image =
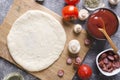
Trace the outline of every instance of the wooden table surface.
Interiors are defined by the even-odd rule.
[[[98,70],[95,63],[95,58],[98,53],[105,49],[110,47],[108,43],[109,42],[96,40],[95,41],[92,46],[87,55],[83,63],[90,65],[92,67],[93,71],[92,78],[91,76],[90,80],[120,80],[120,73],[116,75],[111,77],[107,77],[101,74]],[[14,66],[11,64],[2,59],[0,59],[0,80],[2,80],[5,75],[11,72],[17,71],[21,73],[25,78],[25,80],[39,80],[37,79],[31,75],[30,75]],[[45,0],[43,4],[46,7],[50,9],[60,15],[61,15],[61,10],[65,4],[64,1],[65,0]],[[6,15],[6,14],[9,9],[11,4],[12,4],[13,0],[0,0],[0,22],[1,24],[3,20]],[[107,0],[105,0],[106,6],[106,8],[108,8],[115,12],[119,17],[120,15],[120,3],[116,6],[115,7],[111,7],[108,3]],[[114,41],[119,49],[120,49],[120,42],[119,44],[120,38],[120,27],[117,32],[114,36],[112,36],[113,41]],[[83,8],[82,5],[82,0],[81,1],[77,6],[79,9]],[[76,76],[72,79],[75,80],[81,80]],[[83,25],[84,27],[84,23],[80,23]]]

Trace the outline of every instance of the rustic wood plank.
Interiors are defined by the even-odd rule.
[[[19,17],[24,13],[29,10],[40,10],[48,13],[55,17],[63,26],[64,30],[65,29],[67,36],[67,40],[63,53],[62,51],[62,55],[60,57],[55,63],[45,70],[38,72],[28,72],[35,76],[43,80],[72,80],[73,75],[74,77],[75,70],[74,70],[72,65],[70,65],[70,66],[66,64],[66,60],[69,55],[69,53],[67,49],[68,42],[72,39],[77,39],[79,40],[81,45],[81,49],[79,55],[81,58],[83,60],[89,48],[84,45],[84,39],[88,38],[87,37],[87,34],[85,30],[82,31],[80,35],[75,35],[73,32],[73,24],[68,24],[63,23],[62,18],[62,17],[53,12],[46,8],[41,5],[37,4],[34,0],[14,0],[14,2],[12,6],[5,19],[4,20],[3,24],[0,27],[0,56],[13,63],[19,67],[21,68],[23,67],[21,67],[17,64],[15,62],[12,58],[9,53],[9,51],[7,47],[7,43],[6,39],[10,29],[15,20]],[[60,69],[64,69],[65,73],[64,77],[60,78],[57,75],[57,71]]]

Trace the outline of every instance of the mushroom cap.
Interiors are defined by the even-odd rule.
[[[79,12],[79,19],[82,20],[82,21],[87,19],[89,15],[89,12],[85,9],[81,9]]]
[[[117,5],[118,4],[120,0],[109,0],[109,3],[113,5]]]
[[[82,30],[82,26],[80,24],[76,24],[74,27],[74,32],[76,33],[80,33]]]
[[[80,45],[79,41],[74,39],[75,40],[71,40],[68,45],[68,49],[70,53],[75,54],[79,53],[80,49]]]

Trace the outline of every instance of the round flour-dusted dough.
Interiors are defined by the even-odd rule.
[[[19,18],[16,20],[11,29],[7,37],[7,42],[10,53],[12,57],[16,62],[17,63],[25,69],[29,71],[40,71],[47,68],[55,62],[60,56],[64,48],[66,40],[66,35],[64,30],[62,26],[55,18],[48,14],[44,12],[37,10],[30,10],[24,14]]]

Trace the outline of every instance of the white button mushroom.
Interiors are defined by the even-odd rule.
[[[109,0],[109,3],[112,5],[117,5],[118,4],[120,0]]]
[[[80,24],[76,24],[74,27],[74,32],[78,34],[79,33],[82,31],[82,26]]]
[[[80,45],[79,41],[74,39],[75,40],[71,40],[68,45],[68,49],[70,53],[75,54],[79,53],[80,49]]]
[[[85,9],[81,9],[79,12],[79,19],[82,20],[82,21],[87,19],[89,15],[89,12],[86,10]]]

